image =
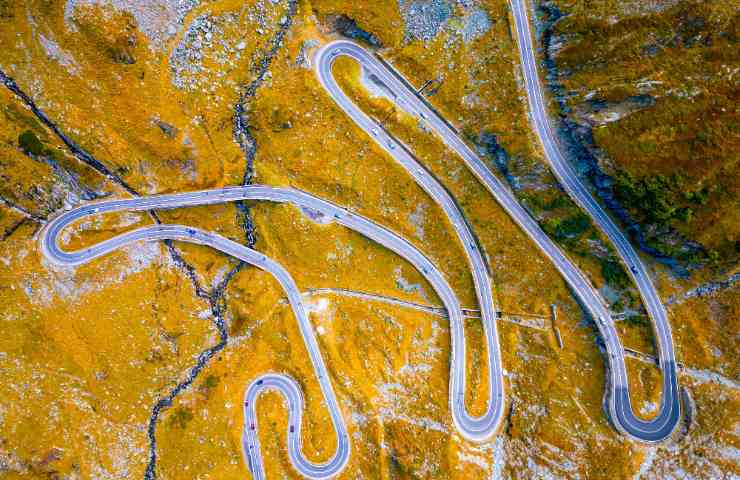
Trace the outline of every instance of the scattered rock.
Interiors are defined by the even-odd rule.
[[[406,0],[399,0],[399,8],[406,23],[406,40],[418,40],[429,41],[435,38],[447,22],[452,17],[453,11],[452,6],[448,0],[418,0],[414,2],[409,2]]]
[[[79,75],[80,71],[79,65],[77,63],[70,53],[62,49],[52,38],[48,38],[43,34],[39,34],[38,37],[41,44],[48,57],[54,60],[67,69],[68,72],[73,75]]]
[[[315,48],[320,44],[315,40],[311,39],[303,42],[301,48],[297,57],[295,61],[295,65],[300,68],[311,69],[311,63],[309,53],[311,49]]]
[[[620,102],[613,102],[597,99],[590,100],[583,103],[576,107],[575,114],[580,120],[592,126],[598,126],[617,121],[637,111],[654,106],[656,102],[655,98],[649,95],[638,95],[629,97]]]
[[[162,132],[166,136],[170,138],[175,138],[178,133],[178,129],[175,127],[157,118],[153,118],[152,121]]]
[[[150,47],[153,51],[165,48],[167,41],[176,34],[186,15],[199,4],[201,0],[66,0],[64,17],[66,25],[70,30],[77,31],[77,27],[74,22],[75,9],[79,6],[91,5],[110,6],[117,10],[130,13],[135,19],[139,29],[150,39]]]
[[[461,31],[462,36],[465,43],[469,43],[479,38],[490,30],[492,23],[486,11],[482,9],[472,9],[472,11],[463,18],[463,25]]]

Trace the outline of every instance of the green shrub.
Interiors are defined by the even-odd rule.
[[[705,187],[695,190],[687,189],[685,177],[679,173],[668,176],[664,175],[645,176],[638,179],[627,171],[618,171],[615,177],[614,190],[622,205],[651,222],[663,225],[674,219],[686,223],[690,222],[693,216],[692,209],[681,203],[688,202],[703,205],[707,202],[712,189]]]
[[[179,428],[184,429],[187,425],[194,417],[190,409],[184,408],[176,408],[172,414],[169,420],[170,425]]]
[[[612,287],[618,289],[624,289],[628,287],[629,283],[629,278],[619,262],[611,260],[601,260],[601,272],[607,284]]]
[[[23,149],[27,154],[31,154],[35,156],[38,156],[42,154],[44,150],[44,146],[37,136],[30,130],[27,130],[18,136],[18,143],[21,149]]]
[[[631,315],[626,317],[624,321],[627,325],[638,326],[646,327],[649,326],[649,321],[645,315]]]

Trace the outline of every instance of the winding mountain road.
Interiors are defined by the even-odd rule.
[[[489,169],[479,156],[465,143],[453,127],[436,112],[399,73],[363,48],[352,42],[342,40],[326,44],[317,54],[316,69],[321,83],[340,108],[382,148],[407,169],[424,189],[444,207],[465,247],[469,245],[466,226],[459,211],[447,204],[446,191],[425,171],[405,148],[398,148],[398,143],[380,124],[363,113],[341,89],[333,78],[331,68],[334,61],[341,56],[349,57],[361,64],[364,76],[377,85],[376,91],[382,92],[402,110],[424,122],[446,145],[460,156],[471,171],[520,227],[551,261],[566,281],[583,306],[595,320],[607,350],[608,379],[606,403],[610,418],[617,429],[632,439],[649,443],[662,441],[672,433],[681,419],[675,359],[670,328],[666,314],[644,267],[626,239],[612,223],[608,235],[625,259],[636,282],[655,326],[663,380],[660,412],[652,419],[647,421],[637,417],[632,410],[624,352],[613,320],[606,304],[590,282],[546,234],[506,187]],[[544,105],[536,74],[536,70],[523,0],[517,0],[512,5],[517,24],[517,32],[527,32],[519,36],[521,57],[530,78],[534,67],[535,86],[528,81],[527,87],[534,118],[548,118],[542,112],[538,113],[537,104]],[[610,220],[573,174],[567,174],[567,162],[560,156],[560,161],[550,163],[567,185],[566,189],[592,215],[600,226]],[[466,249],[472,266],[478,298],[483,313],[492,302],[480,295],[484,289],[485,269],[476,257],[481,255],[476,249]],[[489,412],[503,413],[503,396],[490,396]],[[503,391],[503,380],[491,379],[491,384]],[[484,312],[483,319],[486,330],[495,332],[495,320],[489,328]],[[499,352],[497,337],[488,342]],[[499,416],[491,425],[501,421]],[[501,374],[500,363],[496,371]]]
[[[246,390],[244,407],[245,421],[243,448],[247,462],[256,479],[265,478],[257,431],[255,404],[258,394],[267,389],[279,390],[287,401],[290,424],[287,437],[289,458],[295,469],[308,478],[328,478],[334,476],[344,468],[350,456],[349,437],[324,363],[299,290],[289,273],[276,262],[263,254],[214,233],[183,225],[153,225],[130,231],[77,251],[64,251],[57,241],[66,227],[87,216],[122,211],[162,210],[182,207],[248,200],[260,200],[294,204],[311,218],[321,223],[335,222],[358,232],[395,252],[408,261],[430,282],[449,315],[452,341],[451,380],[450,402],[454,419],[465,418],[463,401],[465,394],[465,349],[464,314],[457,298],[442,274],[433,263],[408,241],[391,231],[365,218],[305,192],[289,188],[250,185],[242,187],[227,187],[221,189],[90,203],[66,212],[50,221],[42,230],[40,244],[43,255],[52,262],[61,265],[76,265],[85,263],[135,242],[171,239],[191,243],[205,245],[258,267],[272,274],[284,289],[297,320],[337,436],[337,449],[330,460],[321,464],[311,463],[301,452],[301,430],[303,410],[302,394],[293,379],[281,374],[267,374],[252,382]],[[489,358],[489,376],[493,373]],[[471,437],[475,438],[477,431],[473,430]]]
[[[637,418],[631,408],[624,352],[608,309],[592,285],[546,234],[452,127],[393,68],[352,41],[332,41],[317,52],[314,62],[318,79],[331,98],[377,144],[403,166],[444,211],[453,226],[470,265],[486,339],[488,380],[486,409],[482,416],[470,416],[465,407],[466,364],[463,312],[458,300],[441,272],[415,246],[392,231],[346,209],[296,189],[254,185],[86,204],[64,213],[47,223],[41,234],[41,251],[51,262],[63,265],[83,264],[134,242],[171,239],[208,246],[271,273],[284,289],[297,320],[336,433],[336,451],[325,463],[312,463],[301,452],[303,397],[297,382],[284,374],[269,373],[253,381],[245,390],[243,448],[245,457],[255,479],[264,479],[264,467],[260,451],[255,404],[263,390],[278,390],[286,398],[289,416],[287,439],[289,459],[296,470],[309,479],[333,478],[345,468],[350,456],[349,436],[298,287],[288,272],[279,264],[263,254],[211,232],[184,225],[155,225],[139,228],[73,252],[62,250],[57,239],[65,228],[85,216],[119,211],[156,210],[247,200],[260,200],[293,204],[318,223],[334,222],[356,231],[404,257],[429,281],[449,314],[451,333],[450,409],[456,430],[467,440],[480,442],[490,438],[502,423],[505,403],[503,373],[489,268],[475,236],[451,195],[415,158],[412,153],[377,122],[362,112],[337,84],[331,70],[336,59],[345,56],[359,62],[367,79],[403,110],[427,124],[449,148],[456,152],[490,193],[557,268],[588,313],[593,316],[606,345],[608,362],[607,409],[615,427],[630,438],[645,442],[659,442],[671,434],[680,419],[677,376],[670,329],[663,307],[641,261],[628,242],[582,185],[559,152],[550,129],[539,84],[524,0],[511,0],[534,123],[553,171],[569,192],[614,242],[637,284],[655,326],[663,378],[663,393],[659,415],[648,421]]]
[[[456,393],[450,398],[454,424],[461,435],[470,441],[483,441],[492,436],[500,425],[505,412],[503,370],[497,332],[496,313],[488,267],[475,236],[455,201],[442,184],[416,160],[409,150],[389,134],[381,124],[367,116],[344,92],[337,83],[332,73],[332,64],[342,56],[350,57],[360,63],[366,75],[400,107],[420,114],[423,119],[439,118],[428,109],[424,111],[417,110],[420,102],[413,89],[399,80],[390,70],[375,57],[357,44],[347,41],[335,41],[327,44],[316,53],[315,62],[316,73],[323,87],[340,108],[385,151],[407,170],[417,183],[443,210],[453,226],[470,265],[486,341],[488,373],[488,393],[487,406],[483,415],[475,417],[467,413],[464,403],[465,377],[464,368],[459,376],[451,376],[450,391]],[[458,356],[453,348],[451,363],[465,365],[464,352]]]
[[[673,431],[680,420],[680,400],[672,333],[666,310],[639,256],[623,233],[586,188],[561,151],[549,119],[542,87],[537,70],[537,64],[528,17],[527,0],[511,0],[512,13],[515,21],[517,38],[531,120],[551,169],[558,181],[579,206],[587,212],[612,243],[639,291],[644,305],[651,320],[657,344],[659,363],[663,378],[661,403],[658,416],[647,422],[636,417],[631,409],[626,369],[621,349],[617,352],[615,344],[610,346],[611,328],[599,321],[599,329],[606,340],[610,359],[613,353],[619,353],[610,363],[611,382],[614,386],[607,404],[614,424],[623,434],[633,439],[645,442],[656,442],[667,438]]]

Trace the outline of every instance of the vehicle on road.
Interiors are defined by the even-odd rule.
[[[177,240],[206,245],[271,273],[285,291],[299,327],[336,434],[336,448],[332,457],[324,463],[313,463],[302,454],[299,435],[290,436],[287,453],[294,468],[307,478],[326,478],[338,475],[347,464],[350,454],[349,435],[300,292],[291,275],[272,258],[212,232],[202,232],[195,240],[196,228],[187,226],[163,224],[138,228],[84,249],[67,253],[59,247],[59,238],[63,230],[78,219],[100,211],[153,210],[214,203],[214,198],[223,201],[262,200],[292,204],[300,208],[306,207],[328,217],[332,216],[346,226],[391,250],[411,263],[427,280],[443,303],[449,319],[451,340],[449,404],[455,429],[468,441],[481,442],[491,438],[501,424],[504,414],[504,375],[496,325],[496,310],[487,264],[468,222],[447,190],[404,148],[396,149],[393,141],[387,140],[388,151],[445,212],[459,239],[469,264],[480,309],[486,343],[487,403],[483,414],[474,417],[465,408],[466,368],[464,317],[459,301],[442,273],[428,258],[403,237],[355,213],[350,206],[343,208],[296,189],[254,185],[86,204],[63,213],[46,224],[40,237],[42,251],[47,258],[60,265],[77,265],[107,254],[126,245],[144,240]],[[463,159],[468,167],[529,237],[555,265],[584,307],[601,325],[609,360],[609,412],[616,427],[630,438],[647,442],[661,441],[671,433],[680,419],[675,361],[668,324],[660,310],[650,281],[634,271],[638,286],[656,326],[663,380],[663,396],[659,415],[651,420],[640,420],[632,412],[623,349],[614,328],[607,328],[610,314],[602,298],[580,271],[550,239],[511,193],[490,171],[488,167],[450,126],[424,103],[394,71],[357,44],[345,40],[326,44],[317,55],[316,72],[322,85],[335,102],[371,139],[376,124],[341,91],[332,74],[332,62],[342,54],[354,58],[399,98],[404,98],[405,108],[427,115],[430,128]],[[244,407],[243,451],[256,479],[265,478],[256,427],[256,399],[263,391],[274,390],[282,394],[288,404],[289,434],[300,424],[304,409],[300,385],[288,375],[268,372],[246,387]],[[512,0],[518,33],[528,26],[523,0]],[[523,59],[533,55],[528,34],[518,36]],[[528,94],[538,95],[537,87],[532,87],[531,70],[526,71]],[[599,211],[589,207],[585,210],[598,218]],[[617,245],[621,254],[630,246]],[[374,138],[378,145],[383,146],[384,138]],[[566,174],[562,181],[573,182]]]

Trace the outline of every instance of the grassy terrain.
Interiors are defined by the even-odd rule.
[[[553,40],[563,44],[554,53],[555,67],[559,73],[558,81],[568,91],[566,103],[572,119],[582,123],[591,123],[594,147],[601,154],[600,167],[614,179],[616,198],[643,227],[650,245],[660,253],[694,265],[709,264],[731,269],[738,262],[740,219],[740,190],[738,101],[740,93],[735,75],[740,56],[737,46],[738,13],[731,3],[720,1],[653,2],[659,7],[665,2],[666,8],[653,8],[633,2],[624,5],[604,0],[584,3],[561,0],[554,2],[564,15],[553,27]],[[640,96],[650,99],[649,105],[620,114],[620,106]],[[600,121],[582,113],[601,109],[616,112],[615,118]],[[689,244],[698,244],[701,248],[682,248]]]
[[[235,262],[204,247],[176,243],[193,277],[158,242],[136,245],[74,269],[49,265],[38,250],[38,233],[46,218],[93,195],[124,199],[129,193],[79,160],[8,89],[0,87],[0,476],[4,478],[141,478],[149,461],[152,408],[189,374],[199,358],[220,342],[219,317],[229,339],[154,423],[158,478],[249,478],[241,449],[243,389],[258,375],[270,371],[291,374],[301,385],[306,403],[303,444],[309,459],[322,462],[334,452],[334,435],[301,335],[278,282],[261,270],[245,267],[233,276],[220,297],[213,294]],[[701,415],[689,437],[666,448],[648,448],[623,441],[602,412],[605,370],[596,332],[555,269],[449,150],[419,124],[363,89],[356,63],[338,61],[335,72],[343,88],[411,148],[457,199],[490,260],[496,301],[503,311],[548,316],[554,303],[565,348],[560,349],[552,331],[498,322],[509,410],[503,430],[489,442],[472,445],[455,433],[449,410],[450,328],[445,318],[405,308],[331,295],[307,298],[307,306],[351,436],[352,456],[343,478],[522,478],[630,478],[644,470],[654,477],[721,478],[738,472],[724,453],[738,446],[732,416],[740,403],[735,389],[686,374],[681,381],[691,387]],[[434,79],[428,98],[485,157],[542,225],[598,286],[618,293],[610,300],[615,311],[639,306],[623,270],[586,216],[566,197],[538,156],[516,72],[519,60],[510,33],[507,1],[449,2],[451,18],[433,39],[406,41],[406,24],[397,1],[301,0],[286,36],[237,117],[248,126],[242,146],[253,147],[254,182],[299,188],[357,211],[408,238],[439,266],[465,307],[476,307],[471,277],[450,222],[408,174],[351,122],[328,97],[305,61],[315,47],[339,36],[339,26],[361,29],[384,46],[379,52],[417,86]],[[202,0],[168,30],[165,10],[145,10],[166,2],[81,2],[65,17],[66,0],[0,1],[0,65],[61,130],[141,194],[175,192],[241,184],[250,158],[235,140],[236,103],[252,84],[287,10],[286,1]],[[292,206],[249,202],[257,249],[284,265],[302,289],[332,287],[366,291],[418,303],[440,303],[421,275],[395,254],[336,224],[318,225]],[[727,332],[737,331],[738,290],[684,300],[658,269],[660,286],[676,293],[674,333],[681,362],[736,379],[737,342]],[[685,173],[634,169],[617,178],[627,197],[657,204],[656,219],[673,228],[694,228],[721,192]],[[269,393],[259,400],[260,437],[269,478],[296,476],[286,455],[284,401]],[[230,204],[158,212],[163,222],[193,225],[244,243],[243,213]],[[66,248],[79,248],[153,221],[144,213],[94,216],[72,227],[62,240]],[[478,414],[487,402],[481,321],[466,320],[468,375],[467,405]],[[630,364],[633,404],[646,412],[659,393],[654,365]],[[643,317],[634,316],[618,325],[625,346],[651,352],[650,330]],[[469,4],[484,11],[490,28],[472,41],[463,39]],[[609,9],[640,3],[609,0]],[[646,140],[637,151],[659,152]],[[582,74],[597,82],[596,70]]]

